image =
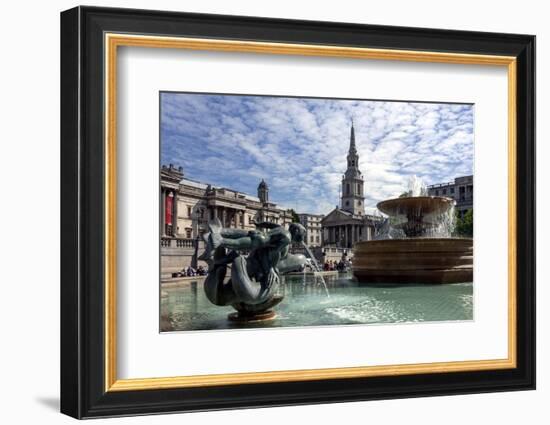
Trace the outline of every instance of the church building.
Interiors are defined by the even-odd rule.
[[[352,248],[355,242],[365,240],[371,240],[374,235],[375,222],[380,219],[376,216],[365,214],[364,198],[364,180],[359,167],[359,156],[357,152],[354,127],[352,121],[349,149],[347,157],[347,168],[342,178],[340,205],[333,210],[322,219],[323,247]]]

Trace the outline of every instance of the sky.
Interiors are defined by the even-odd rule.
[[[351,124],[353,118],[360,167],[364,180],[365,205],[368,213],[380,201],[398,196],[406,190],[410,177],[415,175],[428,184],[451,182],[455,177],[473,174],[474,105],[354,100],[181,93],[162,92],[161,97],[161,164],[181,165],[187,178],[256,195],[258,183],[263,179],[268,183],[270,200],[280,207],[293,208],[300,213],[327,214],[338,204],[342,175],[345,171]]]

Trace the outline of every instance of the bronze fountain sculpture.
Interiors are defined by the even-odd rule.
[[[238,322],[249,322],[269,320],[275,318],[273,307],[282,301],[284,297],[277,292],[281,281],[281,275],[288,272],[302,270],[307,262],[303,254],[291,254],[289,250],[292,243],[300,243],[304,245],[305,228],[298,223],[290,223],[288,230],[281,225],[269,222],[256,223],[256,230],[249,231],[244,229],[224,228],[218,218],[209,224],[209,232],[204,235],[206,245],[204,253],[198,258],[208,263],[208,275],[205,281],[204,288],[208,300],[216,305],[223,306],[230,305],[238,311],[227,316],[230,320]],[[230,266],[230,279],[225,279]]]

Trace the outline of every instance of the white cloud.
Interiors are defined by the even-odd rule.
[[[381,200],[397,196],[405,190],[409,176],[415,173],[428,184],[449,181],[456,176],[473,173],[473,108],[468,105],[283,98],[259,96],[225,96],[186,94],[162,94],[162,161],[180,164],[188,177],[222,185],[253,194],[260,179],[268,181],[271,199],[304,212],[327,213],[338,203],[341,179],[346,167],[346,157],[349,144],[350,122],[353,117],[361,170],[365,179],[365,199],[367,207],[373,207]]]

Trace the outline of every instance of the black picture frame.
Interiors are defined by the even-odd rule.
[[[535,389],[535,37],[531,35],[489,33],[275,19],[123,9],[77,7],[61,13],[61,413],[80,418],[305,404]],[[285,382],[113,392],[105,391],[105,291],[103,286],[105,269],[104,210],[105,206],[104,97],[104,36],[106,32],[129,33],[289,43],[514,56],[517,60],[517,336],[517,367],[512,369]]]

